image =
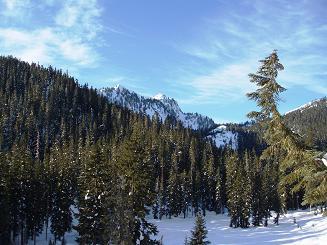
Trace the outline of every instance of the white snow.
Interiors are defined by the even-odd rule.
[[[316,158],[315,160],[322,163],[322,165],[323,163],[326,168],[327,166],[327,153],[321,158]]]
[[[167,98],[164,94],[160,93],[159,93],[151,98],[158,100],[163,100]]]
[[[271,217],[269,227],[253,227],[246,229],[236,228],[229,228],[229,217],[226,215],[217,215],[212,212],[208,212],[205,218],[208,232],[208,240],[213,244],[296,244],[317,245],[327,244],[327,217],[322,217],[322,215],[314,215],[313,212],[305,211],[298,211],[296,212],[291,212],[285,216],[281,216],[279,226],[272,224],[272,219]],[[157,225],[158,229],[160,232],[157,237],[159,238],[163,235],[163,243],[166,245],[171,245],[182,244],[186,236],[189,238],[194,225],[194,217],[184,219],[183,217],[159,220],[149,220]],[[293,217],[297,219],[297,224],[293,224]]]
[[[218,127],[216,127],[220,130],[226,130],[227,128],[227,126],[225,125],[221,125]]]
[[[285,115],[290,113],[296,111],[300,110],[301,114],[305,109],[308,109],[312,107],[317,107],[319,102],[323,100],[321,99],[316,99],[318,100],[314,100],[310,102],[296,108],[286,112]],[[327,102],[326,100],[326,104],[327,106]]]
[[[201,129],[211,128],[215,124],[213,120],[205,116],[195,113],[184,113],[180,108],[177,102],[172,98],[170,98],[165,95],[161,93],[151,97],[142,96],[132,91],[127,89],[120,85],[116,85],[116,86],[112,88],[108,88],[100,89],[100,93],[107,97],[110,102],[114,103],[127,108],[131,110],[136,112],[145,114],[151,117],[157,113],[160,119],[163,121],[167,118],[168,115],[173,116],[179,121],[182,122],[183,126],[194,129],[194,130]]]
[[[327,167],[327,153],[323,156],[322,160],[325,166]]]
[[[213,245],[220,244],[280,244],[320,245],[327,244],[327,217],[324,217],[320,214],[316,215],[312,212],[307,211],[296,211],[290,212],[284,216],[281,216],[279,226],[272,224],[272,217],[269,221],[269,227],[253,227],[246,229],[228,227],[230,218],[226,215],[216,214],[208,211],[205,217],[208,234],[208,239]],[[147,219],[152,223],[158,226],[159,233],[156,238],[160,239],[162,235],[164,245],[176,245],[183,244],[185,237],[190,237],[194,224],[195,217],[182,218],[184,217],[177,217],[177,218],[157,220],[151,219]],[[65,237],[67,245],[77,244],[75,240],[78,233],[74,230],[70,233],[67,233]],[[37,239],[37,244],[46,245],[50,242],[45,240],[45,231]],[[52,234],[48,234],[48,238],[53,238]],[[295,217],[297,224],[293,223]],[[33,244],[33,241],[29,241],[29,244]],[[74,219],[75,226],[77,221]],[[61,244],[59,241],[57,244]]]
[[[238,134],[228,130],[226,125],[221,125],[215,128],[216,125],[212,119],[197,113],[184,113],[180,108],[177,102],[172,98],[170,98],[165,95],[160,93],[152,97],[148,97],[142,96],[119,85],[112,88],[101,89],[100,93],[107,97],[110,102],[123,106],[133,111],[147,115],[151,118],[156,114],[157,114],[160,120],[164,122],[168,115],[173,116],[182,123],[184,127],[190,128],[195,130],[204,129],[210,129],[211,131],[208,137],[213,140],[217,147],[223,147],[228,145],[235,149],[237,148],[238,138]]]
[[[227,126],[225,125],[220,125],[212,131],[212,135],[208,136],[208,138],[212,139],[216,146],[219,147],[223,147],[227,145],[231,147],[233,150],[237,149],[238,143],[238,136],[237,132],[233,132],[229,130],[227,130]]]

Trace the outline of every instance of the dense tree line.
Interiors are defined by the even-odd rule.
[[[313,102],[306,108],[299,109],[286,114],[284,117],[285,122],[289,128],[291,128],[297,133],[301,135],[303,141],[308,145],[316,148],[320,150],[327,150],[327,131],[326,127],[327,123],[327,98],[325,97],[321,99]]]
[[[66,233],[74,229],[78,232],[78,242],[82,244],[103,244],[107,243],[132,244],[159,244],[153,237],[158,229],[145,218],[150,214],[159,219],[181,215],[186,216],[213,211],[217,213],[224,213],[227,207],[231,218],[230,226],[246,228],[251,224],[257,226],[262,224],[266,225],[273,209],[279,214],[283,208],[297,208],[293,201],[298,199],[286,190],[286,201],[279,199],[279,166],[271,159],[262,159],[258,157],[264,148],[255,135],[247,141],[243,138],[243,142],[237,150],[226,148],[218,148],[209,140],[205,139],[201,133],[184,128],[173,118],[169,117],[162,123],[156,114],[153,118],[137,114],[109,103],[98,91],[85,85],[81,86],[72,76],[50,67],[46,68],[35,64],[29,64],[10,57],[0,57],[0,147],[0,243],[7,244],[15,241],[25,245],[28,239],[35,240],[36,236],[42,232],[50,232],[55,236],[55,240],[64,242]],[[75,217],[79,223],[72,223]]]

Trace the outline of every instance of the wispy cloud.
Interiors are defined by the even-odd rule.
[[[252,90],[254,87],[249,84],[247,75],[256,68],[251,64],[243,62],[243,63],[229,65],[213,70],[210,74],[196,77],[193,80],[181,82],[186,86],[191,86],[195,91],[195,95],[194,95],[187,99],[182,99],[178,101],[184,104],[208,104],[220,102],[221,103],[230,103],[233,101],[237,100],[246,93]]]
[[[196,90],[196,94],[188,100],[182,100],[183,103],[213,103],[222,102],[227,99],[232,100],[241,100],[245,98],[244,93],[251,89],[247,74],[257,70],[258,60],[269,54],[274,49],[278,49],[281,61],[287,68],[280,75],[280,80],[282,84],[289,88],[293,86],[300,85],[309,90],[325,95],[327,91],[327,78],[326,74],[327,64],[325,58],[327,54],[327,44],[325,40],[327,33],[326,22],[322,16],[316,16],[315,6],[309,1],[300,1],[295,5],[283,0],[279,0],[273,4],[269,1],[244,1],[242,6],[235,8],[233,4],[224,1],[220,1],[226,14],[206,20],[201,35],[201,39],[177,46],[180,51],[192,58],[200,61],[188,67],[190,75],[187,82],[182,76],[180,80],[186,85]],[[194,74],[193,71],[202,69],[205,74]],[[244,7],[247,11],[243,12]]]
[[[1,13],[2,16],[6,18],[21,18],[22,15],[27,15],[27,12],[30,6],[30,0],[2,0],[2,5],[3,5]]]
[[[12,24],[0,25],[0,42],[1,54],[9,55],[13,55],[29,62],[40,62],[43,64],[54,64],[66,68],[74,69],[85,66],[96,66],[101,55],[97,51],[97,45],[98,35],[101,31],[102,27],[100,19],[101,15],[101,10],[98,5],[96,0],[92,0],[88,1],[82,0],[55,2],[49,0],[44,2],[38,2],[15,0],[12,1],[6,0],[1,4],[5,7],[2,12],[3,18],[8,21],[12,16],[27,16],[22,13],[28,8],[30,16],[39,17],[32,11],[40,10],[43,5],[44,8],[50,7],[57,12],[44,24],[32,27],[34,25],[23,25],[14,19],[10,19]],[[31,22],[29,18],[26,22]]]
[[[96,0],[69,0],[64,2],[62,8],[55,17],[55,21],[57,25],[75,33],[79,34],[83,34],[85,39],[89,40],[93,39],[102,28],[102,26],[98,20],[101,14],[101,8],[97,4]]]

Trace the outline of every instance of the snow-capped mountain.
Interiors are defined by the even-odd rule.
[[[327,97],[325,97],[320,99],[314,100],[301,106],[289,111],[284,114],[286,115],[295,112],[299,112],[301,113],[312,108],[323,107],[327,107]]]
[[[168,116],[171,116],[182,123],[183,126],[191,129],[204,131],[208,133],[208,137],[212,138],[216,145],[220,146],[228,144],[232,144],[232,148],[236,148],[237,142],[237,134],[230,131],[223,127],[220,127],[210,118],[197,113],[184,113],[180,108],[176,100],[160,93],[152,97],[142,96],[120,85],[110,88],[104,88],[100,90],[100,93],[107,97],[109,102],[125,107],[135,112],[144,114],[153,117],[156,113],[163,122]]]
[[[195,130],[205,130],[217,127],[213,120],[206,116],[201,115],[196,113],[184,113],[180,108],[177,102],[172,98],[170,98],[160,93],[152,97],[147,97],[139,95],[136,93],[127,89],[120,85],[114,86],[116,87],[102,89],[101,91],[108,99],[112,103],[114,103],[127,108],[136,112],[145,114],[151,117],[156,113],[163,122],[167,116],[172,116],[182,123],[184,127],[191,128]]]

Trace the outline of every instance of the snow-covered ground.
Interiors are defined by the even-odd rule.
[[[322,215],[314,215],[313,212],[303,211],[299,211],[295,212],[291,212],[286,215],[281,217],[279,226],[271,224],[267,227],[261,227],[244,229],[238,228],[231,228],[228,226],[229,222],[229,217],[226,215],[217,215],[213,213],[209,213],[205,216],[208,233],[208,240],[213,244],[301,244],[314,245],[327,244],[327,217],[322,217]],[[149,220],[156,224],[160,233],[158,237],[163,236],[163,241],[165,245],[174,245],[183,244],[186,236],[190,238],[194,223],[194,218],[176,218],[169,220],[164,220],[160,221],[156,220]],[[294,224],[294,217],[295,217],[297,224]]]
[[[327,217],[324,217],[320,214],[316,215],[312,212],[306,211],[298,211],[294,212],[290,212],[286,215],[280,217],[280,225],[275,225],[270,223],[268,227],[262,227],[243,229],[239,228],[235,229],[228,226],[230,218],[226,215],[217,215],[209,211],[205,218],[208,231],[208,240],[213,244],[293,244],[322,245],[327,244]],[[157,220],[151,219],[149,221],[157,225],[159,231],[158,240],[163,236],[163,241],[164,245],[180,245],[184,244],[185,236],[190,237],[194,224],[194,217],[185,218],[179,217],[177,218]],[[76,231],[66,235],[67,244],[75,244]],[[45,233],[37,238],[37,244],[46,245],[49,243],[45,240]],[[294,217],[295,217],[297,224],[294,224]],[[30,244],[34,244],[31,240]]]

